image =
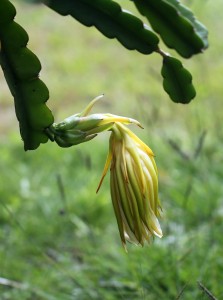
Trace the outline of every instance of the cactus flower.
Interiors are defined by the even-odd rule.
[[[121,123],[115,123],[111,129],[109,152],[100,183],[97,192],[99,189],[110,165],[110,185],[112,202],[118,225],[120,236],[124,247],[126,250],[126,240],[135,244],[140,244],[143,246],[146,241],[150,241],[151,237],[155,235],[161,238],[162,233],[158,219],[160,215],[160,205],[158,197],[158,182],[157,169],[152,150],[145,144],[130,130]]]
[[[60,147],[68,147],[82,143],[91,140],[101,132],[107,130],[111,131],[109,151],[102,176],[97,191],[99,190],[110,166],[110,185],[112,201],[122,243],[126,250],[126,241],[143,246],[145,242],[149,242],[154,235],[162,238],[162,231],[158,219],[161,209],[158,197],[158,176],[153,151],[144,143],[130,130],[124,125],[135,124],[141,127],[140,123],[133,119],[110,114],[109,113],[89,114],[93,106],[101,97],[101,95],[92,101],[82,112],[71,116],[59,123],[55,123],[45,130],[51,140],[56,142]]]

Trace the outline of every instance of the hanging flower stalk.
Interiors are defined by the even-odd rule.
[[[97,191],[98,192],[110,166],[110,187],[113,206],[118,225],[120,235],[123,246],[126,250],[126,241],[143,246],[145,242],[149,242],[153,236],[162,237],[162,231],[158,219],[161,209],[158,194],[158,176],[153,151],[144,143],[130,130],[125,125],[133,123],[141,127],[140,123],[134,119],[122,117],[110,114],[88,114],[93,106],[101,97],[101,95],[91,102],[83,112],[72,116],[59,123],[54,123],[51,127],[46,130],[51,139],[56,141],[62,147],[67,147],[91,140],[99,133],[107,130],[111,131],[109,151],[103,172]]]
[[[59,123],[53,123],[50,127],[45,130],[51,140],[56,142],[60,147],[70,147],[90,140],[97,136],[101,132],[106,131],[111,129],[116,122],[120,122],[124,124],[129,124],[134,123],[141,127],[140,123],[134,119],[123,117],[107,113],[101,114],[93,114],[89,115],[89,113],[96,102],[104,96],[102,95],[91,101],[89,105],[85,108],[83,112],[73,115],[67,118]]]

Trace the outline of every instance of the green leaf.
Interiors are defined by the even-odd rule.
[[[180,61],[175,58],[169,56],[165,56],[163,60],[163,64],[161,72],[163,79],[163,85],[164,89],[169,95],[172,100],[177,103],[181,103],[185,104],[190,102],[196,95],[196,92],[192,83],[192,77],[188,70],[185,69]]]
[[[12,3],[7,0],[1,0],[0,3],[0,26],[3,26],[9,22],[13,20],[16,14],[16,10]]]
[[[7,0],[1,0],[0,21],[2,16],[12,16],[9,18],[4,18],[4,23],[0,23],[0,38],[1,42],[0,63],[10,90],[14,98],[16,114],[19,122],[21,135],[24,142],[24,146],[25,150],[33,150],[39,147],[40,143],[46,143],[49,137],[45,134],[45,129],[53,123],[53,115],[45,103],[49,97],[49,92],[45,84],[40,80],[38,76],[41,69],[41,65],[37,56],[26,47],[28,40],[28,35],[24,29],[13,20],[15,14],[10,13],[13,11],[11,3]]]
[[[174,6],[182,16],[190,21],[193,25],[194,29],[196,33],[202,40],[204,45],[204,49],[206,49],[208,46],[208,31],[206,27],[200,22],[196,19],[191,10],[185,6],[181,4],[179,0],[165,0]]]
[[[176,0],[130,0],[134,2],[137,8],[142,15],[146,16],[154,30],[159,33],[162,39],[167,46],[174,49],[183,57],[188,58],[195,54],[203,51],[208,46],[207,35],[207,31],[205,27],[199,22],[195,18],[192,13],[189,9],[182,5]]]
[[[125,47],[130,50],[136,50],[144,54],[149,54],[158,49],[159,38],[144,25],[142,21],[135,16],[128,12],[123,10],[122,9],[119,4],[111,0],[81,0],[77,1],[71,0],[43,0],[44,3],[57,12],[62,15],[70,15],[86,26],[94,26],[104,35],[109,38],[116,38]]]

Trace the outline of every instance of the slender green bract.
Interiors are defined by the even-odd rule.
[[[14,20],[16,13],[14,6],[7,0],[1,0],[0,5],[0,40],[1,44],[0,55],[0,62],[6,79],[11,92],[14,98],[16,114],[19,121],[21,136],[24,142],[24,146],[25,150],[34,150],[42,143],[47,142],[48,138],[44,131],[46,127],[50,126],[53,122],[53,115],[45,103],[49,97],[49,92],[45,84],[40,80],[38,76],[41,69],[41,65],[39,60],[35,54],[26,47],[28,40],[28,35],[24,29],[18,24]]]
[[[176,0],[130,0],[134,2],[137,8],[142,15],[146,16],[152,27],[161,37],[164,42],[169,48],[173,48],[183,57],[188,58],[195,54],[202,52],[208,46],[207,35],[207,30],[204,25],[197,21],[191,11]]]
[[[190,73],[185,69],[180,61],[175,58],[169,56],[165,56],[163,60],[163,64],[161,73],[163,78],[163,86],[165,90],[170,96],[173,101],[178,103],[182,103],[184,104],[188,103],[196,96],[196,92],[192,83],[192,77]]]

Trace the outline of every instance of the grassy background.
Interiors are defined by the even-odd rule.
[[[41,146],[37,151],[25,153],[20,139],[18,125],[15,118],[12,98],[0,72],[1,121],[0,128],[0,168],[1,172],[0,189],[0,300],[37,300],[140,299],[152,300],[163,299],[208,299],[207,288],[218,299],[223,299],[223,206],[222,202],[223,188],[222,147],[223,142],[222,119],[222,90],[223,57],[221,53],[223,5],[221,0],[213,1],[196,0],[187,2],[209,29],[211,47],[203,54],[183,63],[193,72],[198,94],[196,99],[188,106],[173,104],[162,90],[160,73],[161,59],[157,54],[147,57],[134,52],[127,51],[114,40],[107,40],[93,28],[86,28],[68,17],[63,18],[42,5],[35,6],[14,0],[18,13],[16,20],[30,33],[29,47],[40,57],[43,67],[41,77],[49,87],[51,96],[48,105],[54,111],[56,121],[81,110],[89,101],[103,92],[105,96],[94,112],[109,112],[136,118],[144,125],[145,130],[132,129],[155,151],[160,181],[160,196],[165,216],[161,220],[164,236],[161,240],[155,239],[153,244],[142,248],[130,245],[128,255],[122,249],[110,198],[108,177],[97,196],[95,193],[107,154],[109,135],[105,133],[91,142],[68,149],[60,149],[51,142]],[[127,1],[120,1],[125,7],[133,9]]]

